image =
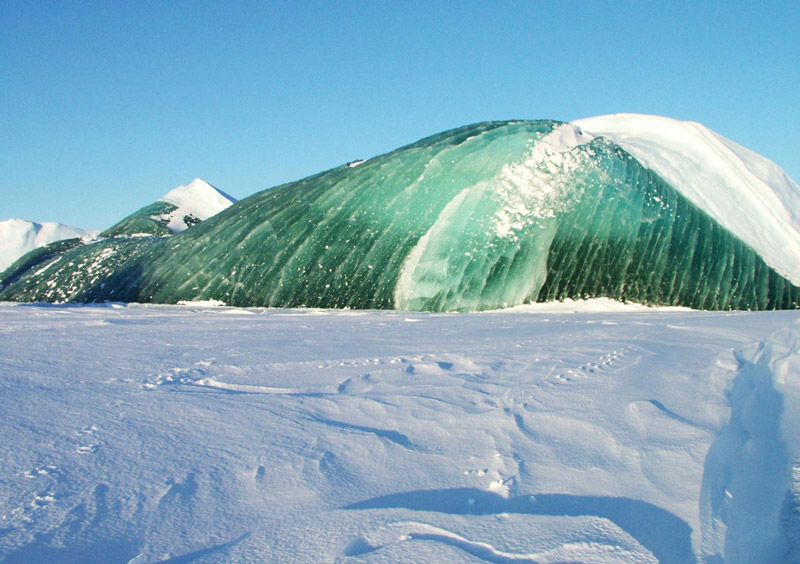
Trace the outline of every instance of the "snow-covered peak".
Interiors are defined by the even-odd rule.
[[[36,248],[60,240],[94,235],[96,231],[88,231],[53,222],[37,223],[19,219],[14,218],[4,221],[0,221],[0,273],[19,258]]]
[[[758,252],[768,264],[787,277],[796,285],[800,285],[800,187],[776,164],[697,123],[656,116],[633,114],[616,114],[576,120],[573,124],[587,131],[610,139],[625,149],[646,166],[658,174],[696,205]]]
[[[178,208],[169,214],[167,227],[174,232],[179,232],[185,230],[195,222],[204,220],[222,211],[237,201],[236,199],[218,189],[199,178],[195,178],[191,183],[179,186],[166,194],[160,200],[174,205]],[[196,220],[192,221],[186,222],[187,217]]]

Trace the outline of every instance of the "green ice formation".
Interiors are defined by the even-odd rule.
[[[174,303],[183,300],[218,300],[233,306],[365,308],[440,311],[478,311],[567,298],[604,297],[653,305],[681,305],[701,309],[766,309],[797,308],[800,291],[751,249],[620,147],[603,137],[590,137],[569,124],[544,120],[482,123],[444,132],[354,166],[346,165],[253,195],[181,233],[169,235],[151,224],[159,209],[138,213],[105,232],[106,237],[89,244],[66,243],[26,255],[0,276],[0,300],[64,302],[116,301]]]
[[[103,237],[112,237],[146,235],[166,236],[172,234],[167,226],[169,214],[177,209],[176,205],[162,201],[157,201],[144,207],[120,221],[100,234]]]

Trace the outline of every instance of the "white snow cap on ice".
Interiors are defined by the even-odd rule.
[[[191,183],[179,186],[166,194],[160,200],[174,205],[178,208],[169,214],[169,222],[167,226],[171,231],[178,232],[182,231],[190,227],[184,221],[185,216],[192,216],[198,220],[204,220],[222,211],[237,201],[236,199],[218,189],[199,178],[195,178]]]
[[[60,240],[95,235],[97,231],[89,231],[53,222],[38,223],[13,218],[5,221],[0,221],[0,273],[19,258],[36,248]]]
[[[656,116],[633,114],[616,114],[576,120],[572,124],[596,135],[605,137],[619,145],[677,189],[692,202],[751,247],[772,267],[800,286],[800,187],[776,164],[697,123]]]

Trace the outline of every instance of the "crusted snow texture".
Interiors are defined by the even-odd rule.
[[[592,304],[590,313],[484,313],[453,315],[383,311],[240,309],[202,303],[171,306],[108,304],[101,306],[0,305],[0,454],[4,463],[0,491],[0,559],[6,564],[41,562],[245,562],[430,563],[765,564],[798,562],[797,477],[792,474],[800,433],[797,380],[800,369],[800,314],[796,312],[705,313],[680,311],[619,312],[621,306],[602,301]]]

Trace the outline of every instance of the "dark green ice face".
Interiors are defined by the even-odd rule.
[[[112,237],[146,235],[152,235],[161,236],[170,235],[171,232],[167,226],[169,220],[163,219],[169,214],[178,208],[169,202],[157,201],[137,211],[101,233],[100,237]]]
[[[0,300],[88,301],[115,300],[164,303],[212,299],[239,306],[386,308],[438,311],[475,311],[564,298],[606,297],[655,305],[682,305],[705,309],[765,309],[798,307],[798,289],[766,265],[759,256],[614,143],[601,138],[575,146],[558,144],[558,121],[486,122],[442,133],[352,167],[344,166],[295,182],[260,192],[178,235],[166,237],[119,237],[63,250],[26,268],[23,259],[6,272]],[[129,224],[155,215],[148,212]]]

